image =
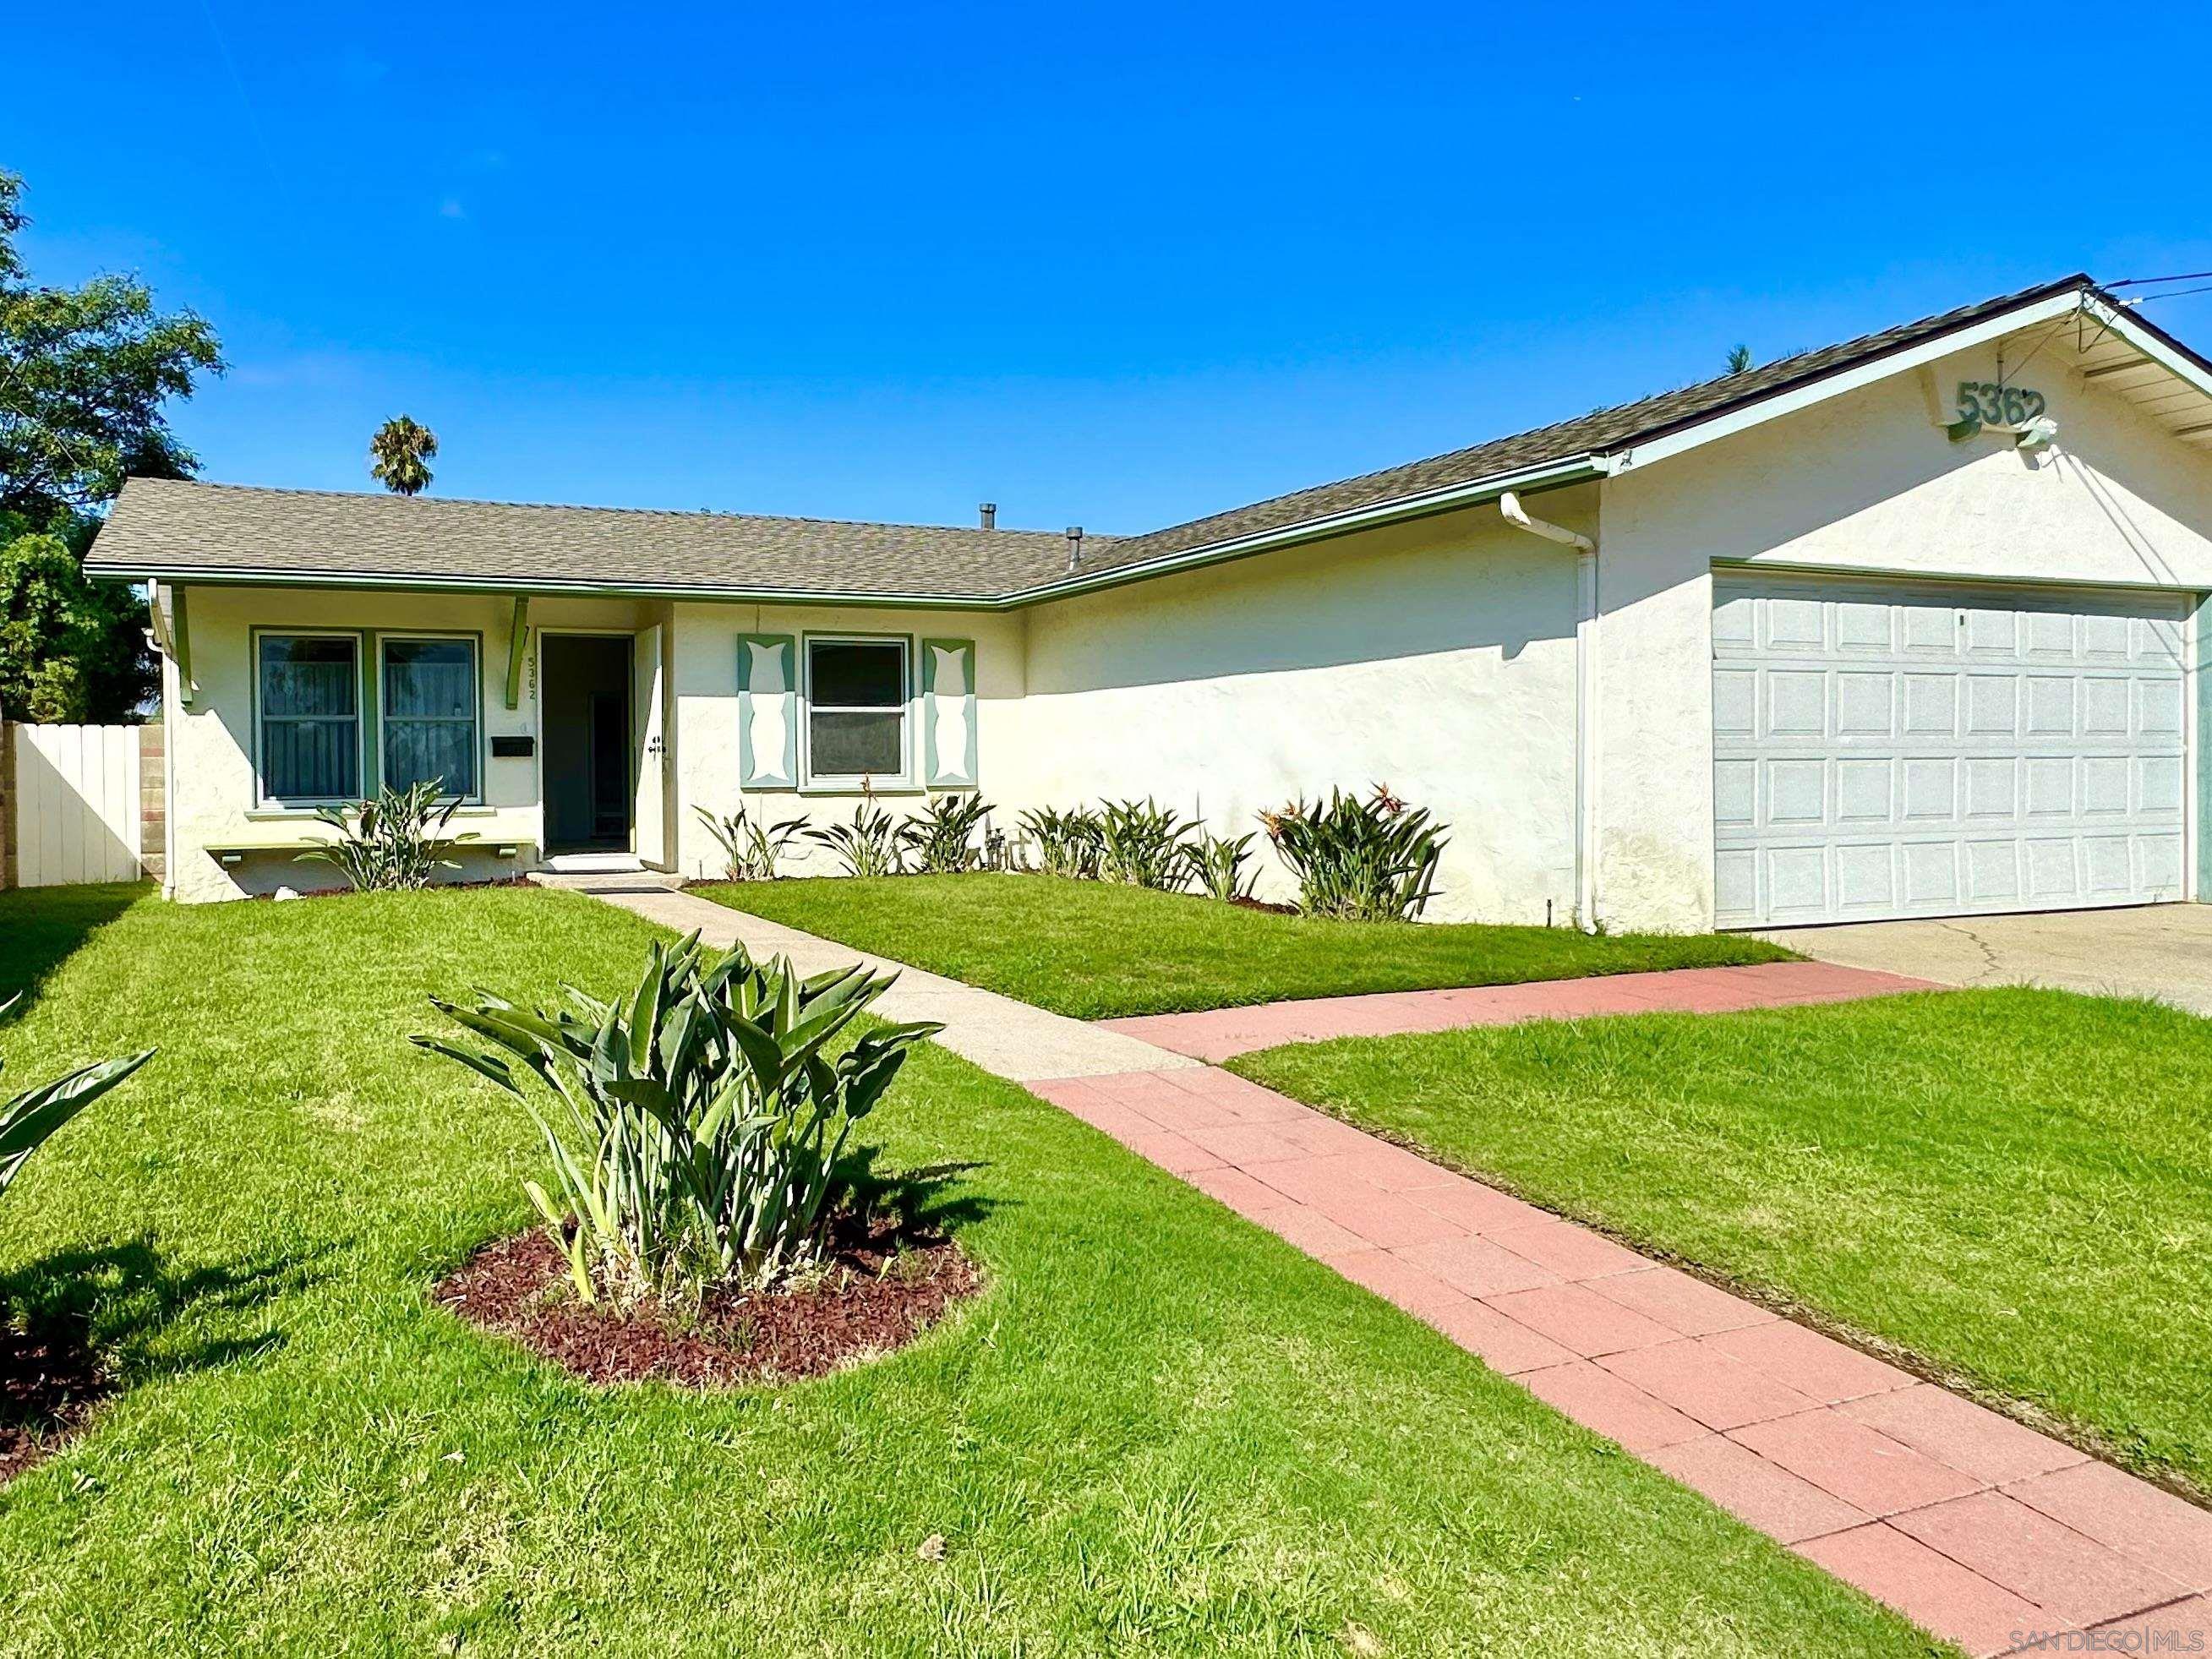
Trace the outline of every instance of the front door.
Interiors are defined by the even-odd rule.
[[[550,854],[590,852],[627,852],[632,849],[633,641],[627,635],[544,635],[540,645],[546,852]]]

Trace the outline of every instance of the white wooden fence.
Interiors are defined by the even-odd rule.
[[[6,826],[16,884],[26,887],[140,879],[141,874],[142,794],[141,727],[20,724],[0,727],[0,739],[12,744],[12,823]]]

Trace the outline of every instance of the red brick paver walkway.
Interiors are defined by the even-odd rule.
[[[2051,1651],[2189,1651],[2212,1638],[2212,1515],[2014,1422],[1621,1245],[1228,1073],[1202,1066],[1032,1082],[1028,1086],[1433,1327],[1575,1420],[1614,1441],[1822,1566],[1976,1654],[2000,1653],[2053,1638]]]
[[[1305,1000],[1190,1013],[1127,1018],[1098,1022],[1101,1025],[1178,1053],[1216,1063],[1260,1048],[1334,1037],[1433,1031],[1530,1020],[1664,1012],[1715,1012],[1847,1000],[1946,987],[1901,975],[1808,961],[1623,975],[1499,986]]]

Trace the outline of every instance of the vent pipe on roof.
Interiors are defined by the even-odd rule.
[[[1081,562],[1084,531],[1080,526],[1067,527],[1066,533],[1069,545],[1068,572],[1073,573],[1079,569]]]
[[[993,502],[982,502],[978,507],[981,528],[989,531],[995,528],[996,504]]]

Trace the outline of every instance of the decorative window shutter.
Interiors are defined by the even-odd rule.
[[[922,712],[926,786],[934,788],[974,788],[978,781],[975,716],[975,648],[973,640],[925,639],[921,641],[922,658]]]
[[[797,787],[797,702],[795,672],[795,640],[788,635],[739,635],[738,643],[740,781],[742,788],[793,788]]]

